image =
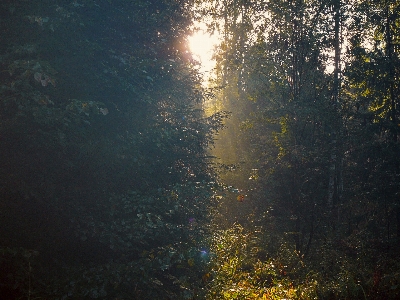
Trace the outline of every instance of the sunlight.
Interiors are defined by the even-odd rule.
[[[194,56],[200,61],[201,65],[200,70],[204,75],[205,79],[207,79],[215,66],[215,62],[212,58],[213,52],[214,47],[218,44],[218,36],[207,33],[205,26],[200,24],[200,30],[196,32],[188,38],[189,44],[190,49]]]

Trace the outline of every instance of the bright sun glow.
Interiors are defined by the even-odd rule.
[[[207,34],[205,29],[200,26],[200,30],[192,35],[188,40],[190,49],[194,56],[201,62],[201,66],[200,71],[204,73],[204,77],[207,78],[209,77],[210,73],[215,66],[215,62],[212,58],[214,48],[218,42],[218,36],[214,35]]]

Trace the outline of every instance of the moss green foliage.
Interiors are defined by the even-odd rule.
[[[247,230],[235,223],[231,228],[214,231],[212,237],[211,248],[212,254],[208,272],[203,278],[207,290],[206,299],[319,299],[327,297],[334,299],[379,299],[378,293],[386,289],[386,297],[395,299],[397,295],[398,282],[397,275],[398,265],[396,261],[390,260],[391,267],[384,271],[371,268],[368,255],[361,253],[356,257],[341,245],[332,248],[332,244],[319,247],[319,257],[309,259],[296,250],[290,238],[273,239],[267,231],[267,227],[260,226]],[[275,245],[268,245],[272,240]]]

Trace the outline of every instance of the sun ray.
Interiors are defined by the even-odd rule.
[[[212,57],[214,48],[218,43],[218,39],[219,40],[217,35],[212,35],[206,32],[205,25],[199,25],[200,29],[191,36],[188,39],[190,50],[195,57],[200,61],[201,65],[200,70],[204,75],[205,79],[206,79],[210,76],[212,71],[215,66],[215,61]]]

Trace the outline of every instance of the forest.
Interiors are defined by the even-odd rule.
[[[275,300],[283,299],[400,299],[400,0],[119,0],[2,0],[0,9],[0,300],[137,299]],[[207,85],[199,67],[201,63],[190,51],[188,40],[200,22],[205,25],[210,34],[218,34],[220,39],[214,50],[215,67]]]

